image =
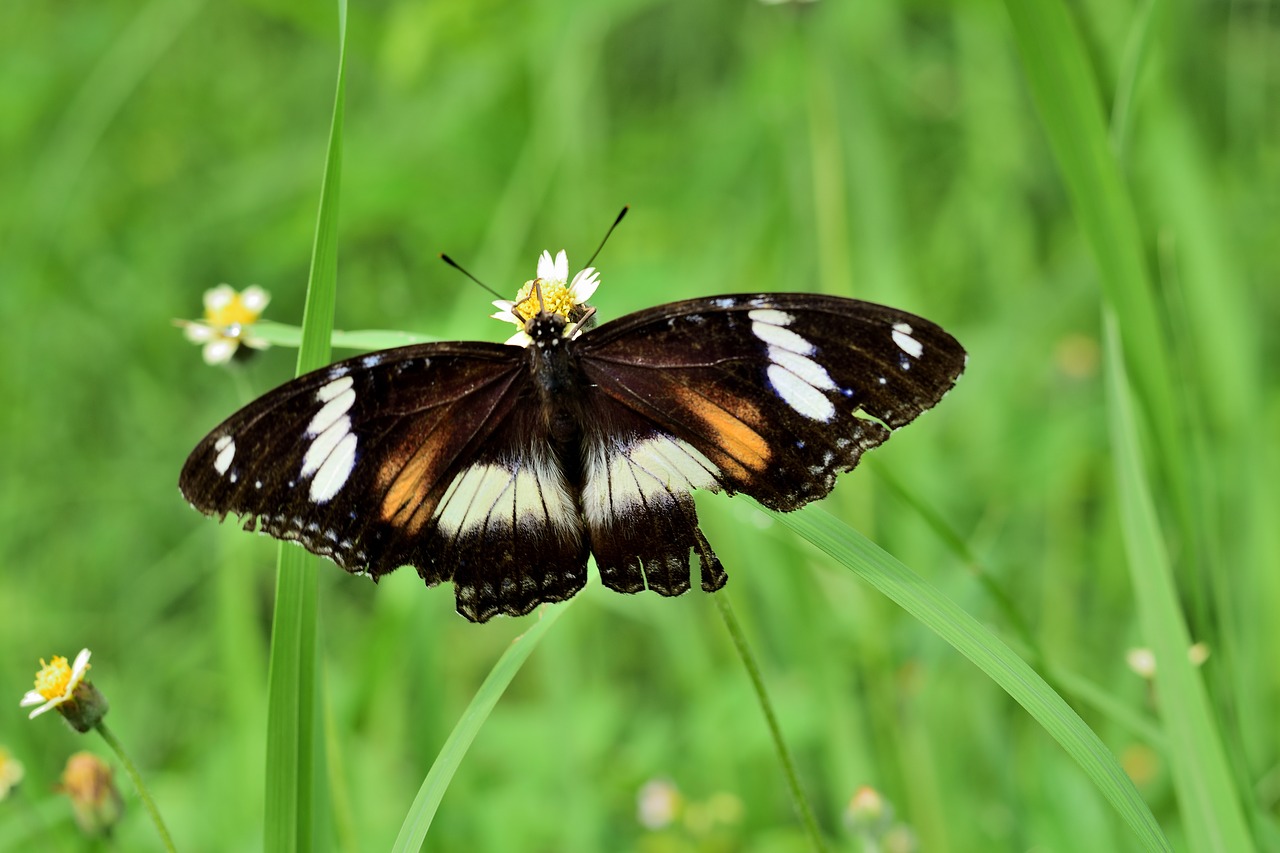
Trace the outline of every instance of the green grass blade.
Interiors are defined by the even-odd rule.
[[[393,847],[393,851],[417,851],[421,848],[442,798],[468,749],[505,690],[533,650],[572,602],[541,607],[536,622],[524,633],[516,637],[488,674],[442,747],[409,809]]]
[[[1168,732],[1170,761],[1182,817],[1193,850],[1250,851],[1253,847],[1203,683],[1186,656],[1190,641],[1143,466],[1135,414],[1121,355],[1121,343],[1114,319],[1109,314],[1106,321],[1107,390],[1111,438],[1123,533],[1143,637],[1158,661],[1155,677],[1161,716]]]
[[[1145,0],[1141,9],[1136,12],[1125,47],[1111,113],[1110,128],[1112,147],[1118,159],[1124,160],[1132,124],[1133,103],[1140,85],[1144,68],[1150,51],[1152,35],[1158,15],[1164,4],[1164,0]]]
[[[264,846],[267,852],[316,849],[320,816],[316,804],[321,747],[316,650],[318,592],[314,565],[317,560],[292,544],[280,543],[269,674]],[[345,87],[346,2],[339,0],[339,56],[335,99],[303,321],[303,330],[297,365],[298,375],[316,368],[329,361],[336,288],[338,201],[342,152],[342,123]]]
[[[1104,289],[1116,309],[1125,330],[1149,344],[1128,355],[1154,422],[1173,424],[1174,396],[1167,368],[1167,351],[1134,208],[1111,148],[1100,96],[1076,25],[1061,0],[1006,0],[1027,79],[1079,222],[1093,250]]]
[[[798,513],[771,514],[876,588],[966,656],[1023,706],[1072,756],[1133,831],[1139,842],[1148,850],[1171,850],[1156,820],[1113,755],[1067,703],[1007,645],[921,577],[852,528],[820,509],[810,508]]]
[[[337,349],[376,350],[439,341],[440,337],[392,330],[333,330],[329,339],[330,347]],[[302,339],[301,327],[270,321],[260,321],[253,326],[254,336],[262,339],[275,346],[299,347]]]
[[[1070,198],[1076,219],[1094,254],[1106,299],[1114,308],[1127,338],[1136,344],[1125,354],[1146,419],[1155,436],[1171,498],[1192,554],[1199,553],[1201,532],[1195,521],[1205,513],[1197,511],[1183,456],[1185,446],[1177,392],[1172,379],[1170,350],[1159,312],[1134,205],[1113,150],[1095,77],[1073,18],[1061,0],[1006,0],[1027,81]]]

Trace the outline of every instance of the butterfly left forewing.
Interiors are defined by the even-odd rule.
[[[558,465],[549,457],[528,403],[522,350],[497,344],[455,344],[410,346],[347,360],[292,381],[254,401],[211,432],[189,456],[179,486],[194,507],[214,516],[238,515],[249,528],[298,543],[355,573],[378,577],[406,564],[415,566],[427,585],[453,580],[459,612],[478,622],[500,612],[519,616],[541,602],[567,599],[585,582],[585,550],[579,520]]]
[[[718,297],[670,304],[633,314],[585,333],[576,344],[590,415],[583,441],[584,475],[582,498],[584,521],[605,584],[624,592],[636,591],[641,583],[667,596],[682,593],[689,585],[690,552],[699,554],[703,589],[711,592],[726,583],[726,573],[699,529],[691,494],[695,489],[746,493],[773,509],[791,510],[830,493],[837,473],[853,469],[863,452],[885,441],[893,431],[935,404],[961,374],[967,356],[954,338],[933,323],[903,312],[870,303],[808,294],[771,294]]]
[[[830,493],[836,473],[853,469],[863,452],[885,441],[891,433],[937,403],[963,371],[966,354],[954,338],[935,324],[905,312],[871,303],[813,294],[755,294],[688,300],[633,314],[584,334],[578,346],[583,374],[594,390],[639,414],[669,434],[693,446],[716,466],[716,483],[727,491],[747,493],[773,509],[791,510]]]

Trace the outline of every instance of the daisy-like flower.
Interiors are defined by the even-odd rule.
[[[0,746],[0,801],[4,800],[8,795],[24,778],[24,766],[5,748]]]
[[[515,300],[496,300],[492,304],[500,310],[491,315],[494,319],[515,324],[519,331],[504,343],[512,345],[528,346],[532,342],[525,330],[526,321],[542,310],[562,316],[566,321],[577,321],[583,313],[579,308],[593,295],[600,283],[598,272],[592,267],[583,268],[569,282],[567,254],[561,249],[553,259],[549,251],[544,251],[538,261],[537,278],[526,282],[519,291]],[[542,302],[540,306],[534,284],[541,293]]]
[[[261,287],[253,285],[240,292],[227,284],[221,284],[204,293],[205,320],[201,322],[178,321],[189,341],[203,345],[203,359],[207,364],[214,365],[229,362],[241,345],[259,350],[269,347],[268,341],[252,335],[252,327],[258,320],[270,301],[270,295]]]
[[[26,693],[20,702],[20,707],[39,706],[28,715],[32,719],[54,708],[79,732],[90,731],[105,715],[108,707],[105,697],[84,678],[89,668],[90,650],[86,648],[81,650],[71,665],[64,656],[54,656],[50,663],[41,660],[42,669],[36,675],[34,689]]]

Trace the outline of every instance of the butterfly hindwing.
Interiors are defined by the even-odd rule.
[[[422,345],[389,350],[340,362],[289,382],[250,404],[214,430],[192,452],[179,479],[182,492],[197,509],[216,516],[238,515],[248,528],[296,542],[354,572],[379,577],[402,565],[414,565],[428,585],[454,580],[460,612],[480,622],[497,612],[519,615],[542,601],[569,598],[585,581],[586,548],[578,514],[558,465],[549,459],[528,405],[523,352],[519,348],[478,343]]]
[[[647,588],[667,596],[682,595],[690,586],[690,551],[700,554],[702,586],[708,592],[721,588],[727,577],[699,529],[691,492],[696,489],[719,491],[716,466],[689,443],[666,432],[644,416],[604,395],[593,391],[588,395],[591,420],[583,437],[583,518],[603,584],[617,591],[631,593]]]
[[[950,334],[925,319],[877,304],[810,294],[755,294],[688,300],[632,314],[585,333],[577,344],[582,372],[593,392],[619,403],[666,434],[697,449],[714,467],[716,484],[730,493],[742,492],[777,510],[791,510],[830,493],[837,473],[853,469],[863,452],[884,442],[892,432],[938,402],[963,371],[966,353]]]

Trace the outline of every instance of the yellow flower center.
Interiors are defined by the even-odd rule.
[[[34,684],[35,690],[48,701],[65,695],[72,675],[72,669],[64,656],[54,656],[52,662],[48,663],[41,659],[42,669],[37,673]]]
[[[241,295],[237,293],[233,298],[224,305],[214,309],[206,311],[206,319],[213,326],[224,328],[236,325],[250,325],[256,322],[261,313],[246,306]]]
[[[537,293],[535,293],[534,284],[538,283],[542,298],[541,308],[549,313],[557,314],[567,319],[571,310],[575,304],[573,295],[564,282],[543,280],[530,280],[520,290],[516,298],[513,313],[520,317],[527,319],[539,313],[539,305]]]

